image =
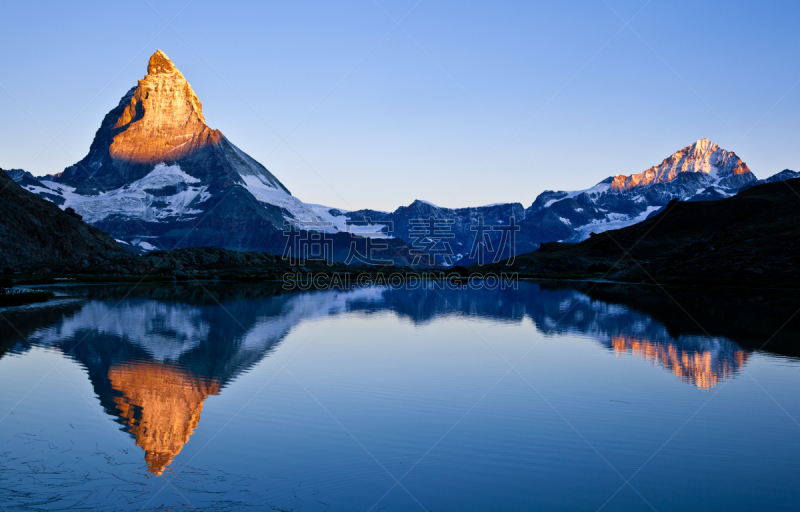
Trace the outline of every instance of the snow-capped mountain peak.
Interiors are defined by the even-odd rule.
[[[89,222],[112,234],[116,238],[148,249],[214,245],[236,250],[273,250],[282,240],[273,236],[284,229],[286,221],[298,225],[319,221],[330,232],[343,231],[345,218],[341,212],[327,207],[306,204],[294,197],[284,185],[262,165],[228,140],[220,131],[209,127],[203,114],[202,104],[184,75],[162,50],[158,50],[149,59],[147,73],[104,118],[85,157],[60,173],[37,180],[21,171],[14,173],[24,188],[65,208],[71,207]]]
[[[218,130],[210,128],[205,121],[201,103],[188,81],[163,51],[157,50],[149,59],[146,76],[125,94],[116,107],[105,116],[86,157],[60,174],[50,178],[54,181],[73,187],[77,192],[85,195],[114,190],[133,183],[151,173],[156,165],[178,165],[185,173],[207,185],[220,180],[241,183],[241,176],[256,176],[274,188],[290,193],[266,168],[234,145]]]
[[[615,191],[623,191],[656,183],[664,183],[674,180],[680,173],[693,172],[704,173],[710,177],[713,185],[719,184],[726,186],[722,181],[728,178],[749,174],[748,166],[733,153],[725,150],[708,139],[702,138],[693,144],[678,151],[667,158],[660,164],[652,167],[640,173],[627,176],[622,174],[614,177],[610,188]],[[731,178],[730,182],[737,181]]]
[[[530,223],[532,230],[548,233],[557,240],[575,242],[585,239],[591,234],[619,228],[639,222],[656,213],[671,200],[677,198],[684,201],[717,199],[733,195],[744,186],[756,179],[747,166],[735,153],[723,149],[708,139],[703,138],[669,156],[659,164],[639,173],[613,176],[588,189],[580,191],[546,191],[539,195],[526,213],[526,223]]]

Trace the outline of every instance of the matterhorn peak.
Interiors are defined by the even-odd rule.
[[[147,74],[123,96],[118,105],[106,115],[85,158],[67,169],[55,179],[86,193],[114,190],[141,180],[161,164],[168,166],[178,165],[182,172],[205,183],[217,180],[241,183],[244,175],[255,176],[268,187],[288,192],[283,185],[260,164],[230,143],[219,130],[212,129],[206,124],[200,100],[185,77],[164,51],[157,49],[147,62]]]
[[[220,132],[206,126],[200,101],[183,75],[162,51],[158,49],[148,62],[148,74],[139,82],[122,113],[114,125],[114,130],[121,130],[115,137],[109,149],[111,158],[142,164],[155,164],[163,162],[172,162],[195,152],[202,147],[218,143],[222,136]]]
[[[161,73],[176,73],[180,74],[180,72],[166,54],[162,50],[158,49],[150,58],[148,65],[148,75],[155,75]]]
[[[180,127],[180,131],[202,131],[201,125],[206,128],[201,103],[186,79],[164,52],[157,50],[151,57],[148,63],[148,73],[138,84],[123,115],[118,119],[115,128],[126,126],[129,122],[144,118],[142,124],[158,124],[162,129]]]

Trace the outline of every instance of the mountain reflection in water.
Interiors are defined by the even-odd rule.
[[[160,476],[166,467],[181,450],[198,424],[204,401],[210,395],[217,395],[221,389],[215,380],[196,377],[183,369],[161,363],[144,363],[115,365],[110,368],[108,376],[115,394],[114,399],[119,416],[126,424],[136,440],[136,444],[145,450],[145,458],[150,472]]]
[[[611,338],[611,346],[617,355],[633,354],[670,370],[678,377],[703,389],[709,389],[725,378],[733,377],[744,365],[748,361],[749,353],[742,349],[736,349],[733,343],[728,344],[721,342],[713,349],[684,350],[675,343],[667,342],[653,342],[646,339],[617,335]],[[733,351],[730,353],[720,354],[721,350]]]
[[[25,330],[26,342],[15,342],[9,333],[0,334],[0,347],[20,353],[34,346],[53,347],[71,356],[85,368],[102,406],[143,448],[149,471],[160,476],[196,430],[206,398],[220,393],[230,382],[264,358],[294,328],[305,320],[349,313],[373,314],[387,311],[421,325],[446,316],[476,317],[501,322],[520,322],[529,318],[538,330],[549,336],[569,334],[592,338],[619,356],[631,354],[663,367],[685,382],[705,390],[738,374],[748,360],[751,351],[728,337],[699,335],[655,318],[665,310],[651,305],[641,310],[631,305],[633,295],[600,288],[587,292],[573,287],[546,287],[532,283],[521,283],[517,290],[415,290],[374,288],[345,291],[318,291],[287,293],[269,286],[208,284],[204,289],[191,285],[159,285],[155,286],[63,288],[84,297],[83,301],[46,312],[19,312],[13,321]],[[123,293],[131,296],[119,302]]]

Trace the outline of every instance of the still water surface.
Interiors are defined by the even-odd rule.
[[[59,292],[70,296],[50,305],[3,311],[0,350],[0,510],[134,510],[171,509],[336,511],[683,510],[797,510],[800,502],[800,325],[786,321],[800,304],[795,298],[673,291],[679,307],[656,288],[522,283],[517,290],[415,290],[378,288],[287,293],[271,286],[207,284],[179,285],[62,287]]]

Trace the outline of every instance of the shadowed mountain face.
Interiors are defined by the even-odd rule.
[[[360,315],[389,312],[421,325],[449,318],[521,323],[529,320],[537,330],[549,336],[569,334],[592,339],[608,349],[609,355],[640,357],[668,371],[683,381],[705,390],[737,375],[751,357],[752,348],[764,344],[790,316],[796,297],[736,296],[726,292],[707,297],[675,294],[707,331],[699,328],[658,289],[615,285],[547,287],[523,282],[518,289],[472,290],[389,289],[377,288],[286,293],[277,288],[245,285],[170,285],[64,288],[84,299],[34,311],[5,312],[26,339],[21,343],[16,333],[0,330],[0,345],[19,353],[33,346],[52,347],[72,357],[85,368],[101,404],[136,441],[152,474],[164,472],[199,426],[205,400],[225,392],[226,387],[268,355],[294,328],[309,320],[353,313]],[[789,355],[800,355],[796,341],[800,328],[797,321],[786,323],[767,348]]]

